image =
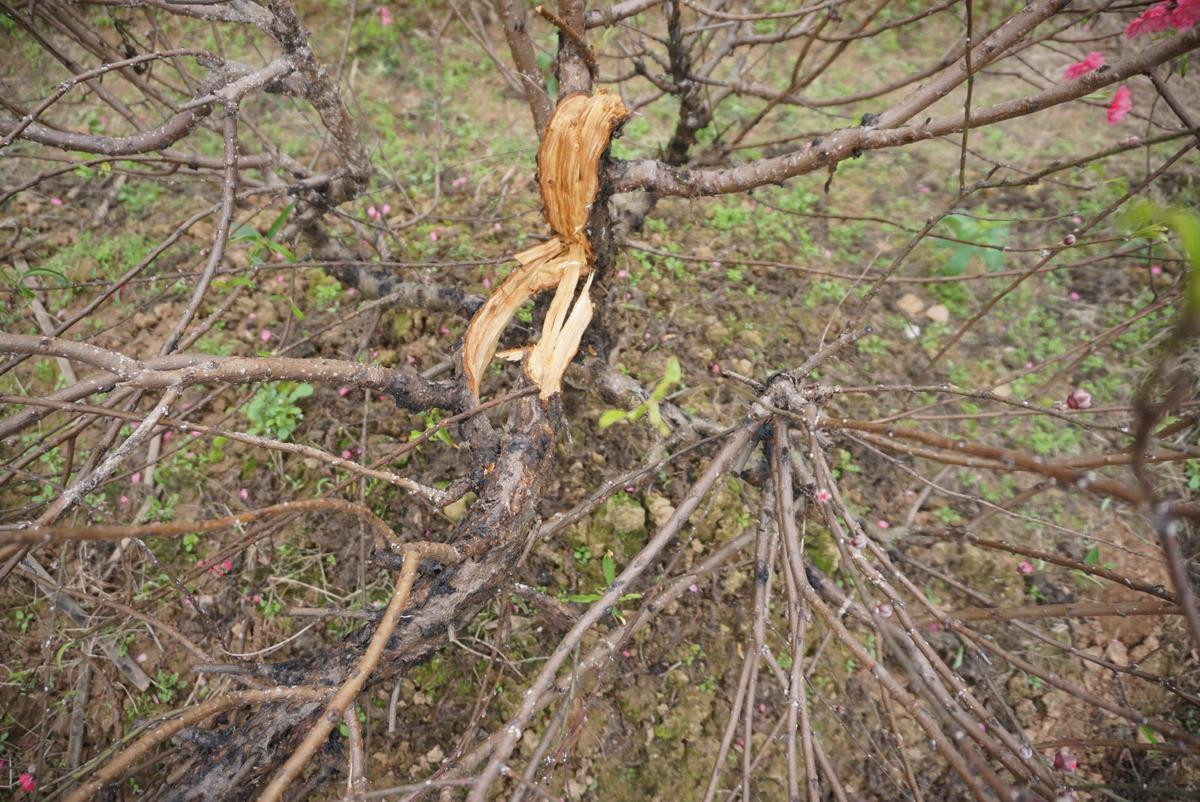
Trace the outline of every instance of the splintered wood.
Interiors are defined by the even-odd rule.
[[[593,307],[589,297],[593,256],[586,232],[588,217],[599,186],[600,160],[616,128],[630,116],[618,95],[601,90],[592,95],[575,94],[560,102],[545,131],[538,154],[539,186],[546,218],[555,236],[515,255],[519,267],[510,274],[474,316],[464,339],[464,368],[470,388],[478,397],[480,380],[495,353],[501,335],[519,307],[544,290],[556,288],[537,344],[502,355],[508,358],[524,358],[526,375],[538,386],[543,400],[560,391],[563,373],[577,351],[583,333],[592,318]],[[577,300],[574,295],[582,277],[584,282]]]

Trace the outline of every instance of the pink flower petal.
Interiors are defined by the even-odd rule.
[[[346,397],[351,391],[349,387],[343,386],[338,388],[337,392],[340,397]]]
[[[1132,107],[1131,91],[1123,84],[1117,91],[1107,110],[1107,121],[1111,126],[1119,122],[1131,111]]]
[[[1129,23],[1125,30],[1126,37],[1134,37],[1146,33],[1162,31],[1168,28],[1171,24],[1171,10],[1168,2],[1161,2],[1149,8]]]
[[[352,452],[348,449],[344,449],[341,453],[341,457],[346,460],[350,460],[353,456]]]
[[[50,200],[50,204],[55,207],[62,206],[63,202],[61,198],[57,197],[52,197]],[[21,776],[26,776],[25,774]]]
[[[1105,58],[1103,54],[1099,52],[1094,51],[1088,53],[1083,60],[1072,64],[1067,67],[1064,73],[1064,77],[1068,80],[1072,80],[1080,77],[1099,68],[1105,64]]]
[[[134,472],[131,476],[130,480],[132,484],[139,484],[141,481],[141,476],[140,472]]]
[[[1034,570],[1033,566],[1030,562],[1022,560],[1018,563],[1017,568],[1018,573],[1024,575],[1031,574]]]
[[[244,501],[248,501],[249,497],[249,491],[245,488],[241,488],[238,492],[239,498]]]
[[[1200,0],[1178,0],[1176,7],[1171,16],[1170,25],[1178,31],[1183,31],[1200,24]]]
[[[1074,410],[1091,408],[1093,404],[1093,399],[1090,393],[1086,390],[1082,388],[1076,388],[1071,391],[1066,400],[1067,406]]]
[[[33,775],[27,771],[19,775],[18,782],[23,792],[30,793],[35,791],[37,787],[36,781]]]
[[[263,343],[269,342],[273,336],[272,332],[266,329],[260,330],[259,338]]]
[[[380,23],[385,27],[388,27],[392,25],[394,21],[391,11],[386,7],[380,7],[379,12]]]
[[[831,493],[828,490],[822,489],[817,492],[816,496],[816,500],[822,503],[830,501],[832,497]]]
[[[1054,768],[1059,771],[1065,773],[1072,773],[1076,771],[1078,766],[1078,761],[1072,754],[1065,750],[1059,750],[1054,757]]]

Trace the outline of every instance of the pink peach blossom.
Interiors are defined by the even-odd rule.
[[[1107,110],[1107,120],[1110,125],[1114,125],[1121,121],[1132,109],[1132,94],[1127,86],[1123,85],[1118,88]]]
[[[1145,10],[1127,25],[1125,32],[1126,37],[1134,37],[1146,33],[1160,32],[1172,28],[1179,32],[1189,29],[1200,23],[1200,0],[1164,0]]]
[[[1064,73],[1065,78],[1069,80],[1075,79],[1098,69],[1105,64],[1105,56],[1099,52],[1094,51],[1088,53],[1084,59],[1067,67]]]
[[[1074,388],[1067,397],[1066,403],[1069,408],[1074,410],[1091,408],[1093,401],[1091,394],[1085,389],[1081,388]]]

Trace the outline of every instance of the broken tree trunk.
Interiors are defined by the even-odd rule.
[[[614,131],[629,115],[618,96],[601,92],[594,95],[576,94],[562,99],[539,149],[539,180],[552,238],[515,256],[521,264],[475,316],[464,349],[464,381],[477,399],[479,379],[494,354],[498,338],[518,307],[538,292],[556,287],[539,342],[522,352],[526,377],[540,388],[539,396],[516,400],[497,450],[484,473],[479,497],[450,539],[464,559],[418,579],[403,617],[370,684],[385,681],[430,655],[442,642],[448,627],[465,624],[509,578],[534,526],[545,479],[552,475],[553,445],[563,425],[559,392],[562,376],[592,315],[587,293],[596,260],[587,233],[598,221],[592,203],[606,203],[608,193],[600,186],[601,164]],[[322,707],[319,702],[285,702],[264,706],[244,717],[209,728],[203,737],[188,739],[183,766],[170,781],[148,797],[170,801],[249,799],[297,747]],[[363,629],[329,651],[270,666],[256,672],[259,677],[280,685],[341,686],[354,668],[372,632]],[[580,297],[572,304],[580,278],[585,278]]]

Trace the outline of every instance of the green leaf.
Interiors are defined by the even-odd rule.
[[[669,392],[672,386],[673,386],[681,381],[682,375],[680,364],[677,358],[673,356],[668,360],[665,372],[662,378],[658,382],[651,395],[651,399],[655,401],[661,401]]]
[[[648,405],[649,418],[651,422],[656,428],[662,436],[667,437],[670,433],[670,429],[666,424],[662,417],[660,408],[658,403],[652,402]]]
[[[964,273],[970,257],[970,252],[967,248],[959,246],[954,249],[950,258],[946,263],[940,272],[942,275],[951,277],[961,275]]]
[[[287,262],[295,262],[296,258],[293,252],[285,246],[281,244],[264,240],[263,245],[272,252],[282,255]]]
[[[682,373],[680,364],[677,358],[673,356],[668,360],[665,374],[663,378],[667,382],[671,384],[679,383],[682,379]]]
[[[306,316],[296,305],[294,302],[289,299],[288,303],[292,314],[298,321],[305,321]]]
[[[1190,263],[1190,268],[1187,286],[1187,306],[1189,315],[1200,315],[1200,215],[1189,209],[1172,209],[1167,216],[1168,223],[1178,236],[1181,242],[1182,248]]]
[[[579,603],[592,603],[600,599],[602,595],[595,593],[583,594],[569,595],[566,597],[568,602]]]
[[[267,239],[274,240],[276,236],[288,219],[294,208],[294,203],[287,205],[275,219],[271,224],[266,235]]]
[[[56,651],[55,658],[55,665],[60,671],[62,668],[62,661],[65,654],[76,642],[72,640],[68,640]]]
[[[1093,546],[1088,552],[1084,559],[1084,564],[1090,566],[1095,566],[1099,565],[1100,557],[1100,550],[1098,546]]]
[[[1136,230],[1128,236],[1132,239],[1139,239],[1152,240],[1162,242],[1166,242],[1166,227],[1157,223],[1142,227]]]
[[[602,568],[607,587],[611,586],[615,580],[616,576],[616,565],[611,551],[607,551],[602,560]]]
[[[610,409],[604,411],[600,416],[598,420],[598,429],[603,430],[615,424],[628,418],[630,414],[622,410]]]
[[[23,277],[36,276],[45,276],[57,278],[63,286],[69,285],[70,283],[66,276],[60,272],[49,268],[39,267],[33,267],[24,271]]]
[[[259,241],[263,239],[261,235],[252,226],[244,224],[238,227],[230,237],[230,241]]]

